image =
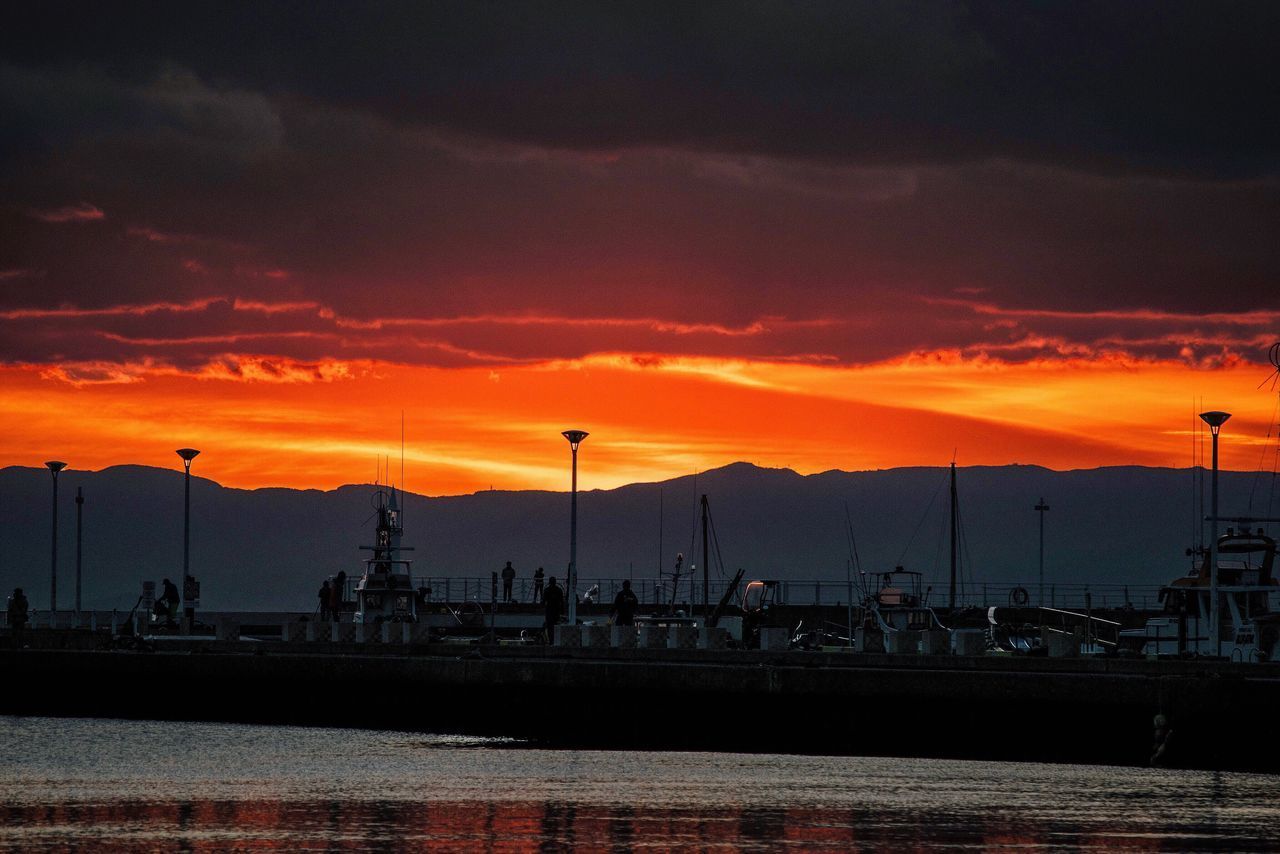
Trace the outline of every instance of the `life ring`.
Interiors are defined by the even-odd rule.
[[[1024,606],[1028,604],[1029,600],[1029,595],[1027,590],[1022,587],[1014,587],[1009,594],[1009,600],[1012,605],[1019,606]]]

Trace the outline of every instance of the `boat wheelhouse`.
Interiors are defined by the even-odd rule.
[[[395,489],[379,489],[374,493],[373,502],[378,521],[375,531],[375,545],[360,547],[373,553],[365,562],[365,569],[355,585],[356,608],[353,619],[355,623],[376,624],[384,622],[417,622],[416,602],[411,573],[411,561],[400,557],[401,552],[413,549],[401,545],[402,528],[401,513]]]

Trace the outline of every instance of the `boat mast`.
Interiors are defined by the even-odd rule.
[[[958,535],[957,518],[958,502],[956,480],[956,465],[953,459],[950,465],[950,570],[949,607],[953,612],[956,607],[956,583]]]
[[[704,623],[710,617],[709,594],[709,562],[708,539],[708,500],[706,494],[701,494],[702,550],[703,572]]]

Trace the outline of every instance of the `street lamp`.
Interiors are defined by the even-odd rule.
[[[50,470],[53,484],[52,499],[51,566],[51,600],[50,609],[52,615],[56,615],[57,607],[57,567],[58,523],[58,473],[67,467],[67,463],[60,461],[48,461],[44,464]]]
[[[181,595],[187,634],[193,630],[195,605],[189,600],[188,589],[190,585],[189,570],[190,497],[190,469],[192,461],[201,451],[190,448],[182,448],[175,452],[183,459],[185,470],[184,536],[183,569],[183,585]]]
[[[1200,414],[1200,418],[1209,426],[1212,435],[1211,528],[1209,561],[1210,565],[1210,630],[1213,641],[1214,655],[1220,655],[1219,607],[1217,552],[1218,530],[1218,474],[1219,470],[1218,453],[1218,440],[1221,426],[1231,417],[1230,413],[1219,411],[1209,411]]]
[[[581,430],[568,430],[561,433],[570,443],[572,455],[571,525],[570,558],[567,586],[568,606],[568,619],[571,626],[576,626],[576,584],[577,576],[576,553],[577,505],[577,454],[580,443],[590,434]]]
[[[1039,503],[1033,508],[1039,513],[1039,607],[1044,608],[1044,522],[1045,514],[1050,508],[1041,496]]]

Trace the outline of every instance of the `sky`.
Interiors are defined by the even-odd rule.
[[[1267,356],[1280,320],[1280,124],[1273,121],[1280,9],[1275,3],[903,3],[40,3],[7,9],[0,48],[0,465],[33,465],[57,457],[86,470],[127,463],[181,467],[173,448],[201,448],[192,471],[233,486],[329,487],[383,477],[399,483],[403,413],[405,488],[434,495],[494,488],[567,488],[569,452],[560,430],[588,429],[579,460],[584,489],[663,479],[740,460],[809,472],[917,465],[1030,463],[1061,469],[1127,464],[1189,466],[1200,450],[1195,411],[1224,409],[1223,465],[1269,469],[1277,402]]]

